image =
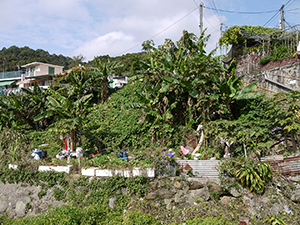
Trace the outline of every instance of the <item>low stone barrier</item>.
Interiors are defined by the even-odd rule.
[[[39,166],[38,171],[49,171],[62,172],[69,173],[72,167],[72,165],[67,165],[69,166]]]
[[[147,169],[140,168],[126,169],[100,169],[96,167],[92,167],[94,168],[86,168],[81,170],[81,174],[85,176],[89,176],[106,177],[110,177],[118,175],[126,177],[142,176],[149,177],[155,177],[155,169],[151,168],[145,168]]]

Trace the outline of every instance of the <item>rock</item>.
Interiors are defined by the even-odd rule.
[[[208,181],[206,185],[208,188],[210,192],[216,192],[220,194],[218,195],[221,195],[225,193],[223,190],[223,188],[218,184],[214,182]]]
[[[245,205],[254,207],[255,206],[255,202],[250,198],[246,196],[243,196],[243,201]]]
[[[129,192],[128,191],[127,188],[122,187],[121,190],[122,194],[125,195]]]
[[[237,198],[241,196],[242,196],[242,195],[247,193],[247,190],[243,188],[238,189],[235,187],[230,187],[229,192],[233,197]]]
[[[180,189],[181,187],[181,183],[177,181],[175,181],[174,184],[174,186],[176,189]]]
[[[193,190],[189,191],[187,198],[188,203],[191,204],[192,204],[197,200],[201,199],[206,201],[209,200],[210,196],[209,190],[205,185],[205,187],[201,189]]]
[[[271,200],[271,199],[267,197],[263,197],[259,199],[261,204],[263,205],[267,205]]]
[[[279,203],[274,203],[270,209],[271,214],[276,215],[278,214],[278,212],[285,210],[284,205]]]
[[[112,197],[109,199],[109,203],[108,204],[110,208],[115,209],[116,207],[116,197]]]
[[[24,217],[25,215],[26,204],[22,201],[17,201],[16,204],[15,211],[18,217]]]
[[[158,194],[156,190],[155,192],[151,192],[146,195],[145,198],[147,200],[153,200],[157,198],[158,196]]]
[[[172,202],[174,202],[174,200],[172,199],[164,199],[164,202],[166,206],[167,211],[168,210],[172,210],[173,206]]]
[[[220,200],[221,204],[226,205],[227,205],[231,202],[232,198],[233,197],[228,196],[224,196],[220,198]]]
[[[161,199],[166,199],[171,198],[173,197],[175,193],[174,192],[169,190],[165,188],[164,188],[158,191],[158,197]]]
[[[229,192],[233,197],[237,198],[241,196],[241,192],[240,194],[239,191],[234,187],[230,187]]]
[[[15,214],[15,212],[13,208],[11,203],[9,203],[7,209],[6,210],[6,214],[7,214],[9,218],[14,218]]]
[[[292,176],[288,178],[290,179],[289,180],[293,181],[294,182],[298,182],[299,184],[300,180],[300,176]]]
[[[189,188],[190,186],[190,190],[194,190],[203,188],[205,185],[205,183],[195,180],[191,180],[193,181],[190,181]]]
[[[300,189],[298,189],[294,190],[291,194],[291,200],[296,203],[300,203]]]
[[[25,183],[23,183],[22,182],[21,187],[27,187],[29,185]]]
[[[8,207],[8,203],[6,199],[0,199],[0,213],[4,213]]]
[[[156,180],[149,183],[149,185],[150,187],[154,189],[157,188],[158,182]]]
[[[92,181],[92,180],[96,177],[92,176],[90,178],[89,176],[88,182],[91,183]]]
[[[183,190],[180,191],[175,194],[175,195],[174,199],[176,203],[183,203],[187,201],[187,192]]]

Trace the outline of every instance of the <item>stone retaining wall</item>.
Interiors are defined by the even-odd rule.
[[[300,86],[300,59],[293,57],[288,57],[281,60],[273,61],[265,65],[260,65],[260,60],[262,57],[262,52],[253,53],[237,58],[237,63],[236,76],[241,77],[241,79],[247,83],[258,82],[258,91],[264,92],[268,98],[269,97],[276,93],[289,91],[292,90],[299,90]]]

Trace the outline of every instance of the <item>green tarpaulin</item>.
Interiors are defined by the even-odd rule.
[[[12,81],[4,81],[0,82],[0,86],[4,86],[12,84],[12,83],[16,81],[14,80]]]

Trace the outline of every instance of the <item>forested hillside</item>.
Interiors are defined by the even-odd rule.
[[[5,62],[4,63],[5,71],[14,71],[18,70],[18,66],[21,66],[20,67],[25,64],[36,61],[41,62],[54,64],[64,66],[65,68],[69,68],[73,65],[75,61],[71,57],[67,57],[62,55],[51,54],[48,52],[44,50],[40,49],[34,50],[26,46],[20,48],[16,46],[12,46],[8,48],[3,47],[0,53],[0,59]]]
[[[49,63],[64,66],[64,70],[80,65],[78,64],[95,67],[96,65],[95,59],[88,62],[84,62],[85,57],[81,55],[70,57],[62,55],[50,54],[48,51],[41,49],[34,50],[26,46],[24,47],[10,46],[12,47],[6,48],[4,47],[0,52],[0,57],[2,64],[4,60],[4,71],[16,71],[21,68],[21,66],[35,61],[40,62]],[[116,69],[115,72],[116,75],[122,75],[125,73],[132,72],[135,70],[139,69],[139,59],[143,58],[145,54],[143,53],[133,53],[115,57],[111,57],[107,55],[99,56],[97,57],[102,64],[109,60],[112,63],[116,62],[120,62],[121,66]],[[3,69],[1,66],[1,73]]]

